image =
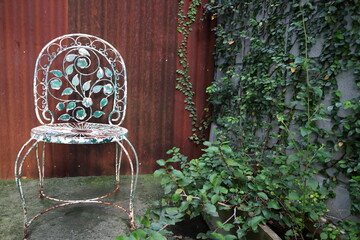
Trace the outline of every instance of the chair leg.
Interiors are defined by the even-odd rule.
[[[28,210],[25,198],[25,195],[23,190],[21,181],[22,173],[22,169],[24,162],[26,158],[33,149],[38,146],[38,141],[32,144],[22,158],[21,157],[24,151],[30,144],[33,139],[31,137],[22,147],[19,152],[16,159],[15,164],[15,178],[16,182],[20,195],[22,203],[23,210],[24,216],[24,239],[28,238],[27,237],[27,232],[29,224],[28,225],[27,212]]]
[[[106,202],[100,201],[96,198],[82,201],[60,200],[51,198],[46,196],[43,191],[44,181],[44,175],[45,155],[46,143],[44,142],[42,149],[42,155],[40,161],[39,146],[39,141],[35,141],[32,145],[31,142],[35,139],[31,138],[23,145],[18,154],[15,163],[15,179],[21,198],[24,215],[24,234],[23,239],[27,240],[28,229],[32,221],[39,217],[41,215],[49,211],[60,207],[83,202],[90,203],[98,203],[110,205],[117,207],[127,213],[130,219],[130,226],[131,230],[135,230],[134,206],[134,199],[139,169],[138,157],[136,152],[130,141],[126,138],[116,141],[116,175],[117,189],[110,194],[108,194],[100,198],[100,199],[109,195],[118,190],[120,182],[120,170],[123,152],[129,161],[131,173],[130,195],[129,204],[129,209],[128,211],[124,208],[120,206]],[[36,153],[36,159],[38,168],[40,197],[45,197],[51,200],[66,202],[64,203],[45,210],[38,214],[30,220],[28,218],[28,207],[26,203],[25,195],[23,189],[21,180],[22,176],[22,168],[27,157],[35,147]],[[133,155],[130,155],[128,150],[124,147],[124,141],[129,145]],[[135,161],[134,163],[131,156],[133,156]],[[120,146],[120,152],[118,151]]]
[[[46,142],[43,142],[42,153],[41,161],[40,163],[39,152],[39,148],[37,144],[36,149],[36,157],[38,170],[39,178],[39,197],[42,198],[45,196],[43,191],[44,181],[44,172],[45,158]]]
[[[136,187],[138,175],[138,165],[139,167],[138,161],[138,157],[135,150],[130,141],[126,138],[124,138],[125,142],[129,145],[131,150],[133,153],[135,161],[135,168],[134,170],[134,165],[129,153],[124,146],[122,142],[123,141],[117,141],[118,144],[122,150],[125,154],[129,162],[131,173],[130,193],[129,206],[129,210],[130,226],[131,230],[135,230],[136,226],[135,227],[134,208],[133,204],[134,200]]]
[[[119,188],[120,182],[120,173],[122,160],[123,150],[124,149],[120,148],[120,154],[119,151],[119,145],[118,143],[114,144],[116,145],[116,149],[115,162],[115,169],[116,183]]]

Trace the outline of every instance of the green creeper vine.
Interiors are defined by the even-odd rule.
[[[217,126],[217,142],[204,142],[204,154],[197,159],[188,159],[176,148],[169,150],[169,159],[156,161],[160,167],[153,175],[160,177],[166,196],[158,202],[158,208],[140,217],[139,222],[144,227],[132,235],[146,236],[150,239],[168,234],[166,227],[183,220],[185,216],[194,217],[201,214],[206,218],[220,216],[223,211],[230,213],[227,219],[216,222],[216,228],[197,236],[201,239],[244,239],[251,232],[257,231],[262,223],[280,229],[283,239],[334,239],[355,240],[360,239],[360,225],[346,216],[334,217],[329,214],[327,201],[335,197],[336,186],[346,184],[352,203],[349,215],[360,215],[360,40],[360,2],[356,0],[305,1],[268,0],[264,1],[248,0],[211,0],[206,9],[219,21],[214,30],[216,37],[215,57],[219,76],[207,90],[213,107],[212,120]],[[345,73],[354,80],[357,93],[345,99],[341,86],[341,76]],[[188,92],[188,63],[180,71],[179,88],[185,95],[194,96]],[[182,11],[183,2],[179,12],[184,25],[187,18]],[[186,54],[186,43],[179,53]],[[180,165],[179,169],[174,168],[173,163]],[[186,55],[179,56],[184,57],[182,63],[186,63]],[[188,29],[180,27],[179,32]]]
[[[182,38],[181,43],[178,48],[178,53],[179,61],[181,68],[175,72],[179,75],[176,79],[177,82],[176,89],[183,93],[185,96],[184,104],[185,102],[185,109],[189,112],[189,116],[192,121],[192,135],[188,138],[198,145],[205,138],[204,131],[207,127],[207,121],[202,119],[199,120],[197,114],[197,110],[195,106],[194,97],[195,93],[192,89],[192,84],[190,80],[189,69],[189,65],[187,57],[187,50],[189,35],[192,30],[191,26],[192,26],[196,19],[198,8],[201,4],[201,0],[192,0],[188,8],[188,10],[185,14],[184,8],[185,0],[179,0],[178,15],[178,24],[177,31],[181,34]]]
[[[252,156],[260,162],[276,162],[282,157],[287,158],[286,164],[293,161],[301,161],[297,172],[302,180],[299,189],[307,185],[315,175],[323,175],[325,179],[321,184],[331,190],[338,184],[339,177],[347,178],[352,203],[351,212],[355,215],[360,213],[359,187],[360,179],[360,143],[359,98],[355,95],[353,99],[341,101],[342,92],[338,90],[337,76],[345,71],[352,72],[359,91],[360,49],[360,26],[359,1],[343,1],[343,0],[308,2],[275,0],[271,1],[226,1],[214,2],[207,8],[220,20],[215,30],[217,36],[216,53],[218,68],[224,76],[207,89],[210,96],[210,101],[214,107],[214,119],[218,126],[218,137],[231,142],[234,148]],[[303,194],[302,204],[306,203],[306,194]],[[331,192],[326,193],[326,198],[333,196]],[[321,49],[314,55],[315,48]],[[301,211],[307,211],[304,204]],[[326,128],[324,122],[329,123]]]

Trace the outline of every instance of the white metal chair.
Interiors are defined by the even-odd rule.
[[[127,97],[127,82],[125,64],[119,52],[109,43],[97,37],[85,34],[69,34],[57,38],[48,43],[41,51],[36,62],[34,77],[34,86],[35,109],[36,115],[41,125],[31,130],[31,137],[23,146],[18,154],[15,165],[15,178],[21,197],[24,214],[24,239],[27,238],[29,226],[33,221],[46,212],[65,206],[82,203],[96,203],[114,206],[122,210],[129,216],[131,229],[135,229],[133,203],[138,173],[138,159],[134,148],[127,137],[128,130],[120,126],[125,117]],[[46,143],[71,144],[95,144],[116,143],[115,166],[116,189],[109,193],[99,197],[83,200],[65,200],[47,196],[44,192],[44,179],[45,151]],[[27,216],[28,208],[22,186],[22,167],[27,156],[35,148],[40,184],[40,197],[60,203],[39,213],[31,218]],[[120,190],[120,168],[123,152],[128,160],[131,172],[130,199],[128,208],[108,202],[102,200]],[[41,157],[39,157],[39,143],[43,143]]]

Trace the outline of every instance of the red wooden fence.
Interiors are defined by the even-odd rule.
[[[191,120],[184,109],[183,96],[175,90],[178,36],[177,31],[177,1],[159,0],[120,0],[32,0],[0,0],[0,179],[13,179],[14,161],[21,146],[29,137],[30,129],[38,125],[33,106],[32,83],[33,70],[37,55],[43,46],[52,39],[60,35],[73,32],[80,32],[95,35],[105,39],[117,48],[122,55],[127,66],[128,78],[128,109],[124,126],[129,129],[129,137],[138,152],[141,164],[140,173],[152,173],[156,168],[155,160],[166,157],[165,152],[173,146],[181,147],[187,155],[194,157],[198,155],[200,147],[196,146],[186,138],[191,135]],[[54,177],[88,175],[107,175],[113,173],[113,155],[114,145],[87,145],[77,146],[48,144],[45,177]],[[213,44],[209,21],[197,21],[190,36],[189,43],[189,55],[190,71],[195,91],[197,107],[201,110],[205,105],[205,88],[211,81],[213,74],[213,62],[211,54]],[[36,177],[35,155],[31,154],[25,164],[27,177]]]

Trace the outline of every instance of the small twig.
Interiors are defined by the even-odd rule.
[[[157,231],[159,232],[163,230],[171,224],[167,224],[165,225],[160,229]]]
[[[225,221],[222,223],[223,225],[228,223],[231,219],[236,217],[236,207],[234,207],[234,211],[232,215]],[[216,232],[220,229],[218,228],[217,228],[213,231]]]

